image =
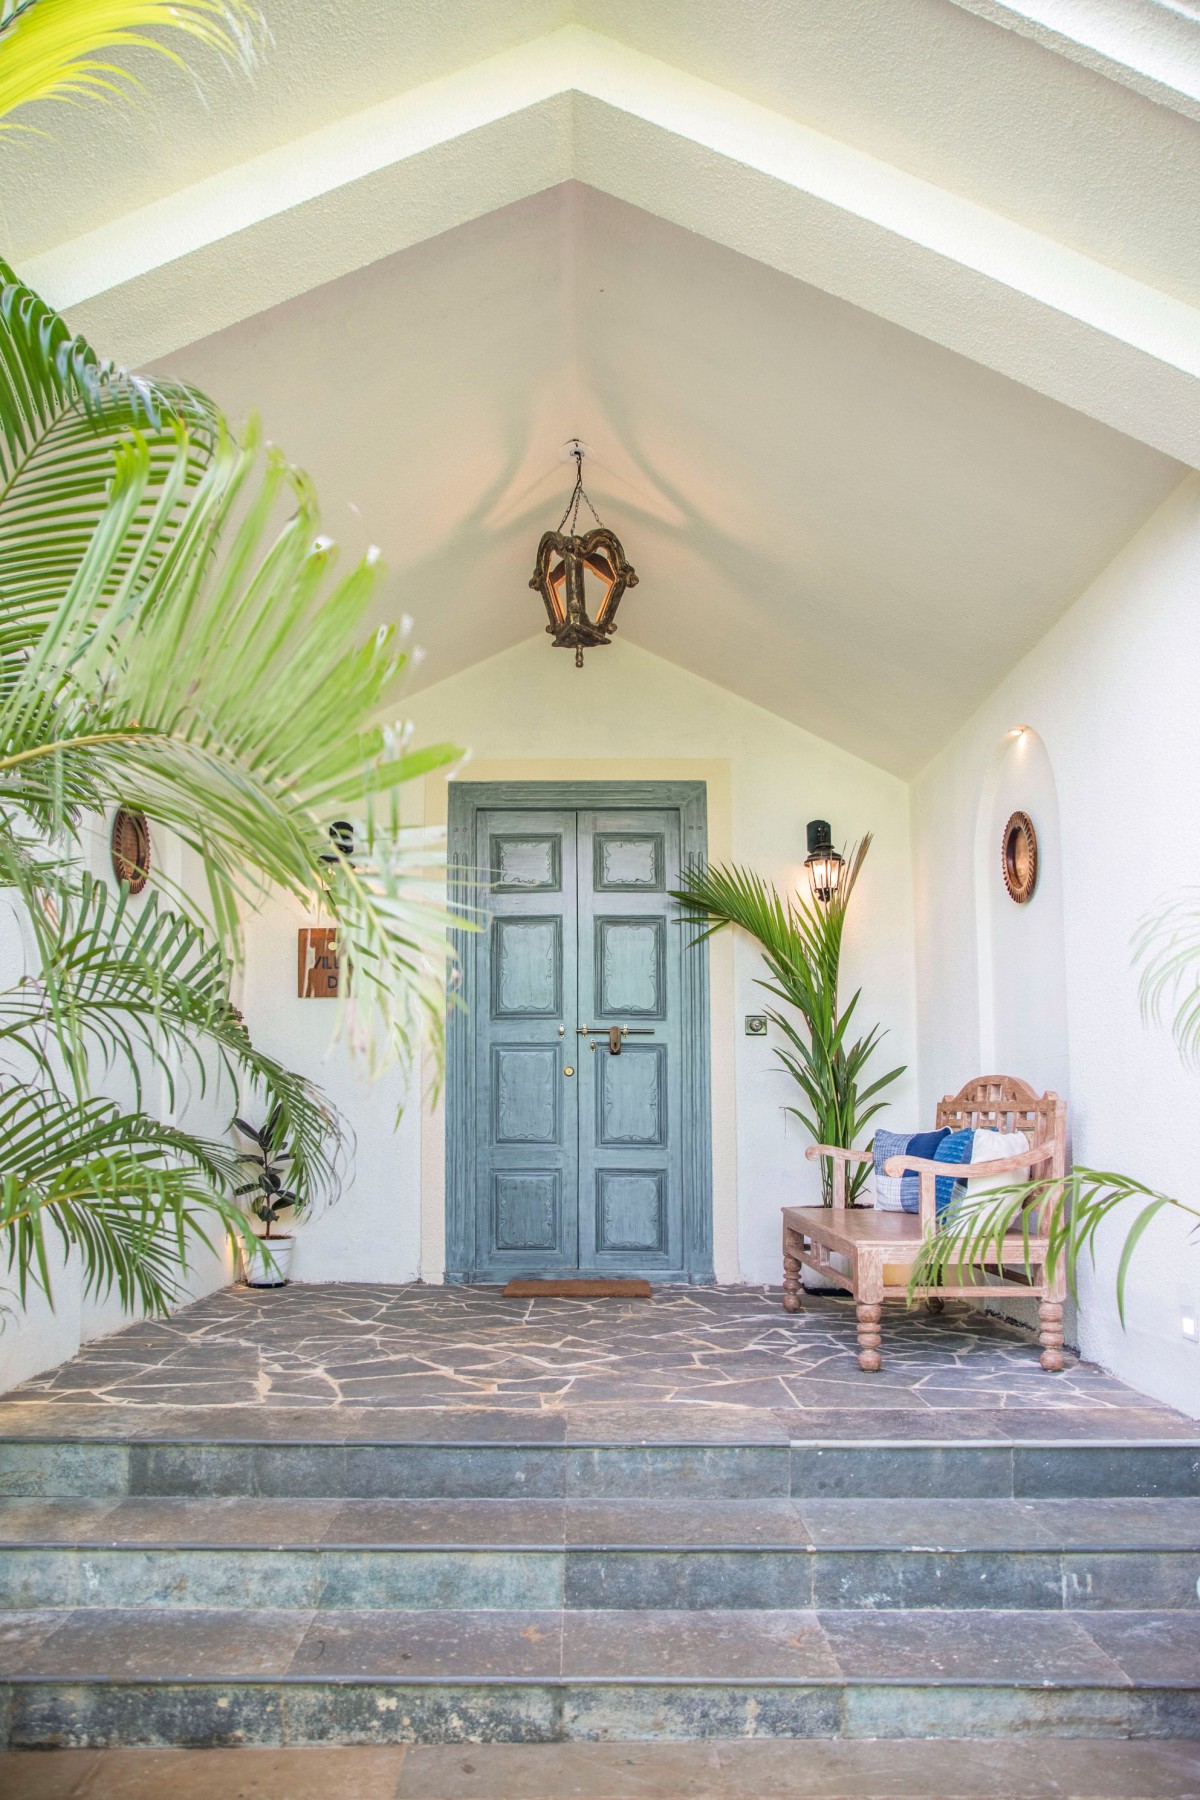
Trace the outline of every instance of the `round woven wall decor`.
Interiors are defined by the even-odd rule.
[[[1030,817],[1024,811],[1016,811],[1010,817],[1004,829],[1002,848],[1002,868],[1005,887],[1011,899],[1018,905],[1027,904],[1035,891],[1038,873],[1038,849],[1036,833]]]
[[[150,835],[146,816],[139,811],[121,808],[116,813],[113,822],[110,842],[113,871],[118,882],[128,884],[132,895],[140,894],[146,885],[151,859]]]

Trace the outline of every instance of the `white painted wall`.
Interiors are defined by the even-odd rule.
[[[418,1273],[420,1234],[420,1105],[405,1105],[405,1084],[395,1070],[372,1081],[343,1042],[334,1040],[338,1011],[336,1000],[301,1000],[297,994],[297,932],[300,927],[326,923],[291,899],[280,897],[269,901],[248,923],[243,1012],[257,1046],[318,1083],[351,1128],[344,1184],[338,1201],[300,1221],[292,1272],[295,1280],[396,1282],[411,1279]]]
[[[1026,1058],[1028,1066],[1007,1071],[1061,1084],[1069,1094],[1074,1157],[1084,1164],[1123,1171],[1194,1203],[1197,1191],[1193,1140],[1198,1074],[1183,1067],[1166,1030],[1142,1022],[1130,954],[1131,934],[1147,909],[1200,879],[1200,713],[1195,705],[1200,662],[1200,478],[1190,477],[913,784],[912,803],[922,1110],[1000,1052]],[[1126,1329],[1122,1330],[1115,1303],[1115,1273],[1123,1232],[1114,1220],[1101,1239],[1096,1267],[1081,1278],[1080,1348],[1133,1385],[1200,1417],[1200,1351],[1180,1334],[1180,1302],[1200,1303],[1200,1250],[1179,1214],[1163,1214],[1138,1248],[1129,1283]],[[1045,813],[1051,772],[1059,809],[1061,868],[1055,871],[1052,833],[1042,874],[1044,900],[1061,879],[1064,942],[1061,989],[1048,965],[1052,934],[1031,950],[1028,976],[1019,963],[990,1031],[981,1000],[989,975],[981,960],[980,913],[1003,920],[1009,954],[1022,927],[976,885],[1000,880],[978,853],[979,815],[1010,804]],[[1018,760],[1001,758],[1008,731],[1030,725],[1044,746],[1046,764],[1023,771]],[[1065,1030],[1057,1012],[1065,995]]]

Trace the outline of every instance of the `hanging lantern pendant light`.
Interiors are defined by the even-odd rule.
[[[576,461],[576,482],[557,530],[542,534],[530,587],[541,593],[549,621],[546,629],[556,647],[575,648],[575,666],[582,668],[584,648],[605,647],[616,628],[615,615],[626,588],[637,585],[638,576],[626,560],[623,548],[614,533],[602,525],[582,484],[583,448],[576,439],[570,452]],[[594,529],[577,536],[579,501],[585,501],[596,522]],[[588,614],[588,587],[596,594],[594,617]]]

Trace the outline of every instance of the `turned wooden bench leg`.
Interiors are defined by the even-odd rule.
[[[783,1260],[784,1270],[784,1291],[782,1304],[785,1311],[794,1315],[802,1310],[801,1287],[801,1263],[799,1257],[793,1253],[794,1248],[799,1248],[798,1244],[794,1246],[791,1240],[791,1234],[785,1227]]]
[[[1060,1372],[1064,1367],[1063,1344],[1063,1320],[1064,1308],[1061,1300],[1046,1296],[1039,1301],[1039,1340],[1043,1348],[1040,1360],[1042,1368],[1048,1372]]]
[[[854,1258],[853,1267],[854,1292],[857,1319],[858,1363],[861,1370],[867,1373],[877,1372],[883,1366],[880,1352],[883,1287],[883,1252],[873,1247],[861,1247]]]
[[[861,1370],[870,1373],[876,1372],[883,1366],[880,1352],[882,1307],[880,1303],[858,1302],[856,1307],[857,1319],[858,1363]]]

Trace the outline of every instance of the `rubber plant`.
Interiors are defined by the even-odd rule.
[[[839,991],[845,919],[871,840],[869,833],[848,853],[840,886],[828,903],[808,902],[792,894],[785,897],[756,873],[736,866],[696,866],[682,874],[682,887],[674,892],[685,922],[702,926],[693,944],[730,925],[745,931],[760,947],[769,975],[758,984],[801,1018],[798,1026],[789,1010],[768,1008],[768,1017],[787,1041],[774,1052],[802,1094],[802,1103],[784,1109],[799,1119],[816,1143],[853,1149],[871,1120],[887,1103],[878,1097],[905,1071],[902,1065],[876,1077],[868,1071],[884,1033],[878,1025],[851,1040],[850,1027],[859,1006],[860,989],[842,1006]],[[863,1166],[850,1177],[847,1196],[852,1204],[861,1192],[868,1170]],[[823,1203],[832,1204],[832,1171],[826,1160],[822,1165]]]

